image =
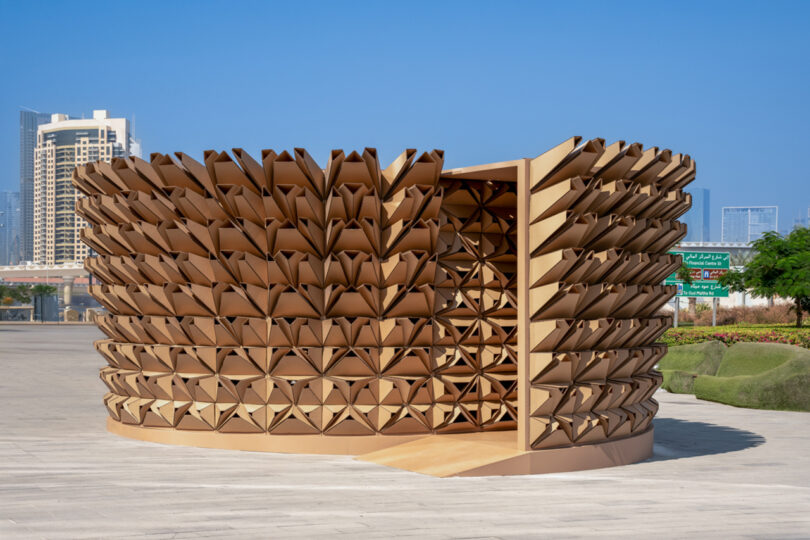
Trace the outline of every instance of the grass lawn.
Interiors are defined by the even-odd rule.
[[[810,350],[792,345],[769,343],[753,343],[739,342],[727,347],[723,342],[716,341],[672,347],[658,365],[664,376],[663,388],[675,393],[691,393],[699,398],[741,407],[765,409],[810,411]]]

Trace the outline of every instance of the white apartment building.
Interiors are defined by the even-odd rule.
[[[111,118],[108,110],[94,110],[92,119],[70,119],[65,114],[52,114],[50,123],[39,125],[34,156],[34,228],[34,262],[42,264],[59,264],[69,262],[81,262],[89,254],[89,248],[81,242],[80,231],[87,223],[75,214],[75,203],[80,194],[72,187],[71,179],[75,166],[100,160],[109,162],[114,158],[140,154],[140,146],[131,136],[129,120],[122,118]]]

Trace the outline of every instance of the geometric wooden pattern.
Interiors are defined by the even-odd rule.
[[[96,344],[110,365],[100,373],[111,392],[104,398],[113,419],[142,426],[243,433],[364,435],[515,429],[516,373],[514,294],[502,291],[510,282],[496,266],[478,264],[488,256],[464,228],[463,217],[442,214],[441,152],[419,155],[409,149],[382,171],[373,149],[361,153],[333,152],[324,171],[303,151],[263,154],[261,165],[238,149],[233,157],[209,151],[202,165],[185,156],[153,155],[150,163],[134,158],[79,168],[75,185],[89,196],[79,201],[78,212],[94,226],[85,232],[85,241],[99,254],[86,265],[101,283],[92,292],[110,313],[98,321],[110,339]]]
[[[407,435],[519,430],[519,447],[540,449],[622,438],[646,430],[658,406],[651,396],[662,380],[653,367],[667,349],[656,341],[672,322],[657,311],[675,292],[661,283],[681,262],[666,251],[686,234],[685,226],[676,220],[692,203],[682,189],[695,175],[691,158],[655,148],[574,138],[537,158],[442,172],[443,152],[406,151],[383,170],[373,149],[356,152],[333,151],[323,169],[303,148],[288,152],[263,151],[260,162],[238,148],[231,154],[208,151],[202,164],[185,155],[152,154],[150,163],[135,157],[79,166],[73,184],[83,193],[76,210],[90,224],[82,238],[97,253],[84,264],[98,281],[91,292],[109,311],[96,321],[108,338],[95,344],[109,364],[100,373],[110,392],[103,399],[113,420],[146,428],[271,435]]]
[[[531,162],[526,189],[529,234],[525,253],[529,268],[528,289],[526,372],[529,409],[522,434],[527,448],[536,449],[595,442],[624,437],[647,430],[658,407],[652,396],[663,380],[653,368],[667,348],[654,342],[670,325],[670,319],[655,314],[676,292],[676,287],[661,285],[664,278],[679,267],[681,259],[666,252],[686,235],[686,226],[675,220],[691,207],[691,197],[681,189],[695,178],[695,166],[689,156],[673,155],[670,151],[619,142],[606,146],[602,138],[583,142],[574,137]]]

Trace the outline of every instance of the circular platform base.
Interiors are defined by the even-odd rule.
[[[160,428],[148,428],[124,424],[108,418],[107,427],[111,433],[134,439],[151,442],[209,448],[284,453],[353,455],[362,460],[439,477],[454,476],[480,476],[534,474],[592,469],[631,464],[651,457],[653,450],[653,426],[643,432],[620,439],[573,446],[529,451],[517,449],[517,431],[507,431],[436,435],[389,435],[355,436],[239,434],[226,434],[209,431],[188,431]]]
[[[122,423],[107,417],[107,429],[112,433],[129,438],[150,442],[208,448],[265,452],[343,455],[358,455],[379,450],[424,438],[427,435],[381,435],[359,436],[295,435],[271,435],[264,433],[222,433],[214,431],[199,431],[146,427]]]

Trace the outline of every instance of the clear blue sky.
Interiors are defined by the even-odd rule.
[[[18,107],[80,115],[98,107],[132,118],[146,153],[184,151],[201,160],[204,149],[305,147],[323,164],[331,148],[377,147],[386,162],[406,147],[445,149],[447,167],[535,156],[572,135],[636,141],[691,154],[698,162],[698,186],[712,189],[712,237],[719,239],[721,205],[780,205],[780,228],[787,228],[810,207],[810,175],[807,164],[810,141],[810,2],[469,2],[283,2],[0,2],[0,189],[18,189]]]

